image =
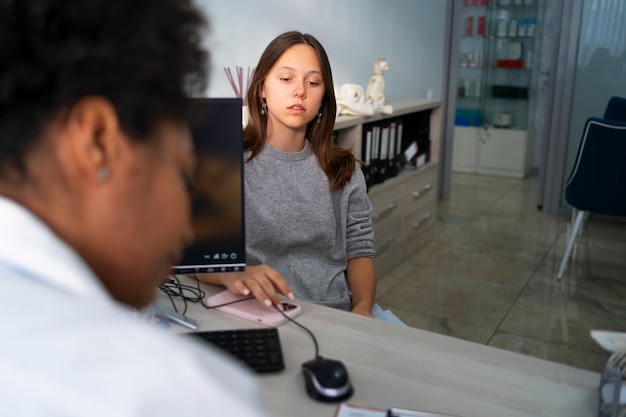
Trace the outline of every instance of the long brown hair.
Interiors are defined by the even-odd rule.
[[[336,102],[330,64],[325,50],[316,38],[309,34],[305,34],[295,31],[291,31],[282,34],[277,37],[267,46],[258,63],[247,94],[247,100],[249,112],[249,121],[244,132],[244,150],[251,152],[248,161],[254,158],[260,151],[266,141],[267,117],[261,115],[262,101],[261,93],[266,76],[285,51],[296,44],[303,44],[311,46],[316,50],[321,67],[322,76],[324,81],[325,91],[320,110],[322,114],[319,123],[317,117],[307,124],[306,137],[309,141],[321,167],[329,179],[332,191],[336,191],[344,187],[350,180],[355,168],[355,158],[350,150],[336,146],[332,140],[332,133],[335,121],[336,109]]]

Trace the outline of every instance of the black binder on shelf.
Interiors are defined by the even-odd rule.
[[[372,128],[372,143],[371,164],[372,168],[371,173],[371,184],[375,185],[382,181],[380,181],[380,161],[379,157],[380,147],[380,126],[374,125]]]
[[[394,170],[397,176],[404,168],[405,163],[406,163],[403,152],[403,131],[404,133],[403,125],[403,121],[404,120],[400,119],[396,121],[396,144],[394,164]]]
[[[361,152],[362,160],[364,163],[363,170],[368,187],[381,183],[400,174],[403,170],[407,161],[403,151],[406,146],[403,141],[411,139],[411,143],[417,141],[417,136],[425,136],[414,127],[407,132],[405,128],[406,121],[402,118],[395,118],[378,122],[371,122],[363,125],[363,132]],[[426,138],[428,138],[428,132],[426,132]],[[407,138],[404,137],[406,132]]]
[[[395,177],[398,173],[396,166],[396,149],[397,129],[397,125],[395,121],[389,122],[389,139],[388,156],[389,154],[388,161],[388,167],[389,177]]]
[[[389,176],[388,167],[389,169],[389,126],[383,124],[379,124],[380,134],[380,139],[379,162],[379,182],[384,182]]]
[[[372,138],[372,129],[368,129],[364,132],[364,136],[362,146],[362,159],[363,163],[362,168],[365,178],[366,184],[368,190],[371,185],[372,180],[371,175],[371,160]]]

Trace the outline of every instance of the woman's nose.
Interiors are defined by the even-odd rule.
[[[305,98],[306,96],[306,91],[304,87],[304,85],[298,85],[295,90],[294,94],[296,97]]]

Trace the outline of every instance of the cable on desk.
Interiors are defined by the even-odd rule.
[[[173,297],[178,297],[182,299],[184,303],[184,309],[181,314],[185,315],[187,308],[187,302],[200,303],[205,309],[213,309],[253,299],[256,297],[252,296],[213,306],[206,305],[204,301],[206,294],[200,287],[200,282],[196,275],[194,274],[189,276],[196,281],[196,286],[182,284],[177,276],[173,275],[160,286],[160,290],[166,294],[170,300],[176,312],[179,312],[173,300]],[[317,340],[312,331],[292,318],[288,316],[280,309],[276,308],[288,321],[292,322],[307,332],[311,337],[313,341],[315,349],[315,359],[319,358],[319,348]]]
[[[183,300],[184,307],[181,314],[185,315],[188,307],[188,302],[196,303],[203,300],[206,294],[199,286],[199,281],[194,276],[197,285],[195,287],[190,285],[182,284],[176,275],[172,275],[158,288],[168,296],[175,312],[179,312],[177,307],[173,299],[174,296]]]
[[[211,309],[249,300],[254,298],[253,296],[214,306],[208,306],[203,302],[206,296],[206,292],[200,288],[200,282],[194,274],[189,276],[196,281],[196,285],[194,286],[181,283],[179,279],[176,275],[172,275],[158,288],[168,296],[175,312],[179,312],[175,302],[174,301],[174,297],[179,298],[184,302],[184,308],[181,314],[185,315],[188,307],[188,303],[200,303],[205,309]]]
[[[315,348],[315,359],[319,358],[319,350],[318,343],[315,336],[314,335],[308,328],[298,322],[294,319],[288,316],[281,310],[277,309],[282,315],[290,321],[292,322],[306,331],[311,337],[313,341]]]

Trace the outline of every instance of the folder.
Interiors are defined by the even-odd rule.
[[[397,126],[396,122],[392,121],[389,125],[389,148],[388,169],[390,177],[394,177],[398,175],[398,170],[396,164],[396,140],[397,136],[396,134],[397,130]]]
[[[368,189],[371,185],[371,164],[372,142],[372,131],[373,130],[369,129],[365,132],[362,147],[362,160],[365,164],[361,166],[365,177],[366,185]]]
[[[381,134],[379,162],[379,182],[384,182],[389,176],[388,167],[389,169],[389,127],[385,125],[379,125],[379,127]]]
[[[379,155],[380,149],[380,127],[375,124],[372,128],[372,141],[371,164],[371,184],[374,185],[378,184],[380,181],[380,171],[379,173],[380,163]]]
[[[396,170],[398,174],[403,170],[406,162],[404,158],[403,149],[402,151],[403,145],[403,123],[402,119],[397,121],[396,134],[396,143],[395,162]]]

